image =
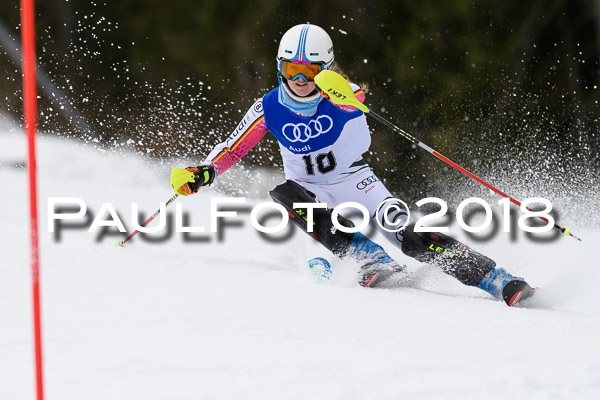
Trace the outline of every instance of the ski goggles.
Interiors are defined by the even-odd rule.
[[[282,60],[280,69],[283,76],[287,79],[293,81],[302,78],[306,81],[314,81],[314,77],[323,70],[323,63],[314,63],[306,64],[294,63],[288,60]]]

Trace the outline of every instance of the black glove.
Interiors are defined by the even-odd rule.
[[[181,187],[187,194],[197,193],[200,187],[212,184],[216,176],[216,172],[213,166],[209,165],[202,165],[197,167],[187,167],[186,170],[194,174],[195,181],[187,183]]]

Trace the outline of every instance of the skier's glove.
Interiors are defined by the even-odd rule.
[[[181,195],[188,196],[186,195],[197,193],[200,187],[203,186],[212,184],[216,176],[216,172],[213,166],[209,165],[203,165],[196,167],[189,167],[185,169],[179,168],[173,168],[171,174],[171,184],[174,190]]]

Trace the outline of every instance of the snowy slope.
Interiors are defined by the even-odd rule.
[[[433,268],[418,265],[387,246],[390,252],[415,274],[411,286],[390,290],[361,289],[353,281],[353,265],[336,264],[332,284],[318,285],[305,266],[308,258],[326,253],[299,232],[282,244],[266,243],[250,226],[247,213],[239,218],[243,226],[226,228],[224,241],[207,235],[209,242],[184,242],[180,234],[158,244],[136,239],[125,249],[114,247],[115,235],[96,242],[96,235],[83,230],[64,230],[60,243],[47,231],[46,206],[48,197],[80,197],[96,213],[103,202],[111,202],[130,228],[130,204],[137,201],[147,216],[171,196],[168,178],[170,166],[153,165],[136,157],[104,153],[56,138],[42,137],[38,142],[40,193],[43,336],[45,355],[46,394],[48,399],[286,399],[511,398],[596,398],[600,397],[599,291],[600,276],[593,256],[600,229],[574,230],[584,241],[564,239],[546,245],[524,240],[511,241],[501,233],[491,241],[473,245],[515,273],[544,288],[531,308],[511,309],[473,288],[465,287]],[[0,184],[3,189],[0,211],[0,399],[33,399],[34,392],[26,171],[18,166],[25,152],[25,139],[18,130],[4,126],[0,131]],[[210,198],[224,195],[208,191],[194,197],[179,199],[195,226],[207,226]],[[247,200],[253,205],[267,198]]]

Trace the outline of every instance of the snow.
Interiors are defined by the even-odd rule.
[[[463,399],[550,398],[600,398],[599,273],[594,261],[600,228],[573,230],[583,241],[566,238],[545,244],[526,240],[522,234],[514,241],[500,232],[490,241],[471,244],[512,272],[543,288],[529,308],[510,308],[475,288],[465,287],[432,267],[420,266],[386,244],[388,251],[414,274],[410,287],[382,290],[360,288],[354,281],[354,266],[343,262],[335,265],[331,284],[317,284],[305,264],[310,257],[327,256],[322,248],[299,232],[283,243],[268,243],[251,228],[247,212],[239,215],[240,226],[226,227],[223,239],[205,233],[205,241],[185,242],[179,233],[155,244],[135,237],[125,249],[113,246],[118,236],[98,237],[84,229],[63,230],[60,242],[47,230],[47,201],[49,197],[79,197],[96,213],[104,202],[111,202],[129,229],[131,203],[136,201],[148,216],[172,195],[168,178],[171,165],[158,165],[133,155],[104,152],[63,139],[42,135],[38,141],[38,163],[41,252],[41,281],[45,383],[47,399],[338,399],[459,398]],[[27,179],[26,169],[18,167],[25,155],[25,139],[18,126],[0,125],[0,184],[2,188],[0,282],[0,399],[34,399],[34,382]],[[177,200],[191,216],[191,225],[209,227],[209,199],[224,196],[213,190]],[[268,198],[264,197],[246,200],[250,206]]]

